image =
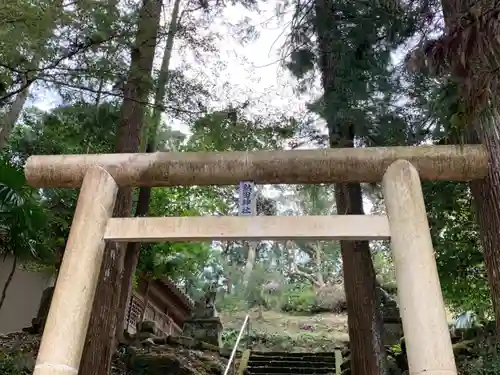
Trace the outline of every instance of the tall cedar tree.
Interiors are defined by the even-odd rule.
[[[377,300],[375,272],[368,241],[341,241],[341,252],[344,270],[344,282],[346,294],[348,311],[348,327],[351,351],[351,373],[358,375],[379,375],[384,373],[385,351],[381,338],[381,318]],[[336,42],[332,30],[336,29],[336,17],[334,13],[335,7],[332,0],[315,0],[315,25],[318,45],[319,65],[324,96],[327,127],[329,131],[329,140],[330,147],[354,147],[354,124],[339,123],[333,99],[338,96],[337,87],[335,83],[336,75],[336,57],[332,47]],[[354,215],[364,214],[361,187],[359,183],[335,184],[335,197],[338,214]]]
[[[124,87],[124,97],[117,126],[116,153],[134,153],[139,151],[141,129],[144,121],[147,101],[151,86],[151,76],[162,7],[162,0],[143,0],[139,11],[136,38],[131,54],[131,62],[127,81]],[[111,243],[106,246],[103,264],[98,285],[79,373],[83,375],[108,375],[110,371],[111,360],[115,347],[115,336],[120,295],[122,271],[125,251],[124,246],[116,243]],[[114,214],[117,217],[128,217],[131,213],[133,188],[121,188],[118,193]]]
[[[418,70],[443,77],[457,90],[456,95],[450,98],[456,111],[449,119],[448,138],[456,140],[457,129],[465,134],[464,139],[472,143],[481,143],[485,145],[489,156],[488,174],[485,179],[470,182],[470,186],[475,206],[480,238],[482,246],[496,322],[497,337],[500,333],[500,119],[498,95],[500,88],[498,55],[500,51],[500,41],[497,36],[500,25],[500,2],[485,0],[441,0],[445,24],[444,32],[438,39],[424,41],[409,57],[408,61],[410,70]]]
[[[175,37],[178,29],[179,14],[181,0],[175,0],[171,16],[168,32],[166,44],[159,76],[156,84],[155,101],[152,116],[152,124],[144,128],[142,142],[146,144],[145,152],[150,153],[157,151],[157,144],[158,132],[160,127],[163,104],[165,100],[167,87],[169,78],[169,70]],[[126,308],[132,291],[132,278],[136,271],[139,260],[140,252],[141,248],[140,243],[128,243],[126,250],[120,300],[117,319],[117,337],[121,337],[123,330],[122,321],[124,324]],[[135,214],[136,217],[143,217],[148,215],[151,196],[151,188],[144,187],[139,189],[138,199]],[[146,310],[147,306],[146,300],[143,312],[143,315]],[[147,288],[149,291],[149,280]]]

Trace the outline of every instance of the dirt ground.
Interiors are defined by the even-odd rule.
[[[311,316],[290,315],[272,311],[264,311],[261,318],[258,309],[247,312],[220,313],[225,330],[239,331],[247,313],[250,313],[250,321],[251,335],[254,339],[253,347],[257,350],[278,350],[283,349],[295,351],[321,351],[343,346],[348,341],[347,314],[319,314]]]

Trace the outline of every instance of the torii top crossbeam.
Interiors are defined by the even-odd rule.
[[[278,151],[239,152],[160,152],[148,154],[107,154],[31,156],[26,163],[25,172],[28,183],[36,187],[80,187],[86,172],[90,166],[99,165],[109,172],[119,186],[138,187],[151,187],[188,185],[233,185],[248,179],[260,184],[307,184],[349,182],[380,182],[389,165],[399,159],[406,159],[418,170],[421,180],[442,180],[465,181],[483,178],[487,173],[488,158],[485,148],[479,145],[463,145],[458,146],[381,147]]]

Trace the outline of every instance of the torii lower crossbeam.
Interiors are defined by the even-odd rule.
[[[204,241],[219,240],[223,241],[240,240],[284,240],[289,239],[312,240],[381,240],[390,238],[389,224],[386,216],[366,215],[347,215],[345,216],[263,216],[243,217],[221,216],[189,217],[137,218],[113,218],[109,220],[104,237],[107,240],[123,242],[154,242],[177,241]]]

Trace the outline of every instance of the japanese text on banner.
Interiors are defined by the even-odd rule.
[[[239,216],[250,216],[255,215],[255,205],[254,182],[250,181],[242,181],[239,185]]]

